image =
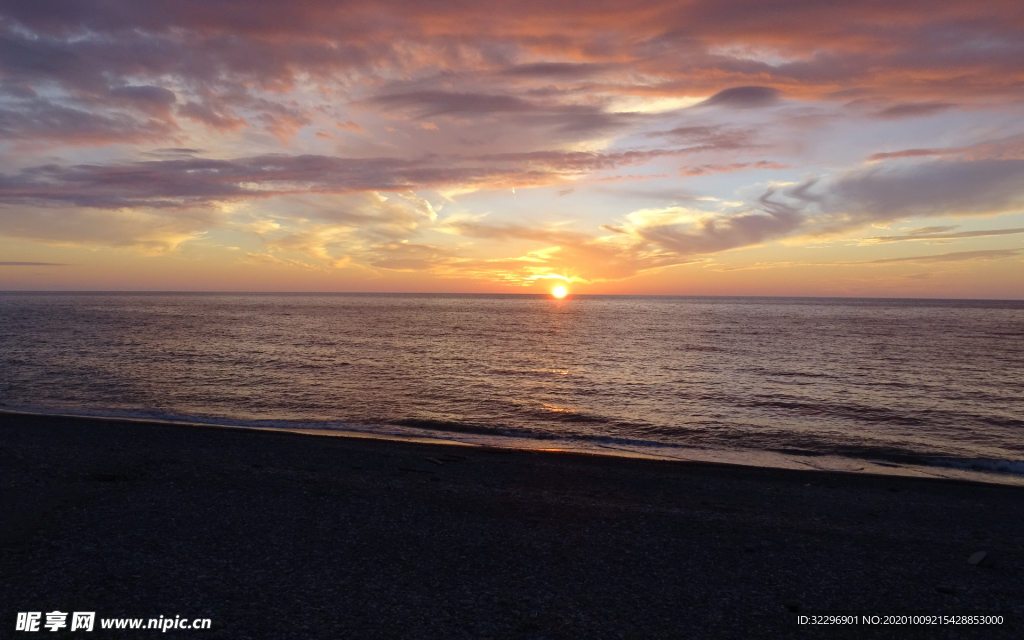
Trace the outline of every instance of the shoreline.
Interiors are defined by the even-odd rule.
[[[441,431],[437,433],[450,436],[433,435],[432,430],[403,427],[399,425],[378,425],[392,430],[388,432],[355,429],[293,426],[266,426],[265,422],[288,422],[283,420],[255,420],[221,419],[225,422],[205,422],[194,420],[145,416],[127,416],[16,409],[0,406],[0,416],[7,415],[134,424],[142,426],[146,424],[198,428],[277,432],[311,436],[335,437],[456,446],[495,448],[522,451],[546,451],[615,458],[631,458],[702,464],[720,464],[729,466],[808,471],[823,473],[847,473],[899,477],[919,477],[1024,487],[1024,474],[971,467],[888,461],[828,454],[786,453],[779,451],[732,451],[686,447],[652,442],[646,446],[615,443],[619,445],[562,440]],[[1010,464],[1022,464],[1018,461],[1001,461]],[[394,433],[395,429],[412,433]],[[937,463],[945,458],[935,457]],[[557,443],[563,446],[544,446]]]
[[[93,610],[104,617],[209,616],[217,629],[197,636],[171,632],[171,637],[273,638],[528,638],[821,637],[819,630],[797,625],[798,614],[1002,614],[1002,626],[944,628],[960,637],[1012,638],[1024,629],[1024,489],[969,481],[751,467],[347,437],[324,438],[283,431],[2,414],[0,418],[0,495],[8,523],[0,540],[2,618],[12,619],[16,611]],[[935,627],[878,627],[847,629],[847,637],[936,637]],[[967,559],[984,550],[986,561],[972,566]]]

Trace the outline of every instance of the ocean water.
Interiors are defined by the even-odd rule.
[[[1024,302],[916,300],[610,296],[576,296],[561,300],[532,295],[238,294],[5,294],[0,295],[0,402],[6,410],[151,418],[266,428],[312,429],[528,448],[561,449],[772,466],[955,477],[1024,484]]]

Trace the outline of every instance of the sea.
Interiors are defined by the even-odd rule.
[[[1024,301],[816,298],[602,296],[379,294],[11,293],[0,294],[0,410],[50,414],[99,416],[400,439],[789,468],[926,476],[1024,485]]]

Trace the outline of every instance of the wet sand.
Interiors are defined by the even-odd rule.
[[[0,414],[0,592],[2,637],[21,636],[13,632],[17,611],[94,611],[98,617],[210,617],[215,629],[204,632],[94,632],[80,637],[323,638],[1016,638],[1024,636],[1024,495],[1022,487],[918,478],[756,468],[359,439],[237,429]],[[797,616],[821,614],[1002,614],[1003,626],[800,626]],[[988,554],[977,566],[967,562],[977,550]]]

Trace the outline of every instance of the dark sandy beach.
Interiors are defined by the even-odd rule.
[[[1024,490],[1016,487],[939,480],[795,471],[420,444],[260,431],[0,414],[2,637],[63,637],[61,633],[15,633],[16,611],[97,611],[97,617],[210,617],[215,628],[207,632],[97,631],[72,637],[335,638],[739,638],[832,637],[1020,638],[1024,634]],[[800,626],[798,615],[993,614],[1005,617],[1002,626]],[[976,566],[967,557],[982,549],[988,556]]]

